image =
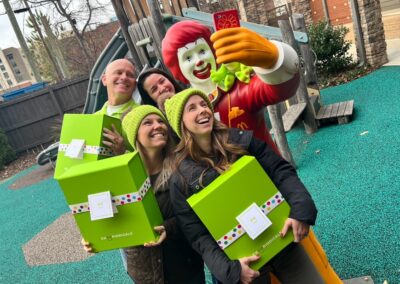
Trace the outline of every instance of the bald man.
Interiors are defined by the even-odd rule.
[[[132,62],[125,58],[123,59],[118,59],[108,64],[105,71],[101,79],[103,84],[107,90],[108,100],[99,111],[94,114],[104,114],[121,119],[121,116],[137,105],[133,100],[132,95],[136,87],[136,72],[135,67]],[[122,136],[118,132],[113,125],[113,129],[104,128],[103,136],[104,136],[103,144],[112,149],[115,154],[123,154],[126,150]]]

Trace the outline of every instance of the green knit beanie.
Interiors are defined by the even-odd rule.
[[[165,117],[160,110],[153,106],[149,105],[141,105],[134,108],[123,118],[122,123],[122,130],[125,141],[128,141],[131,147],[136,150],[136,140],[139,127],[143,119],[150,114],[155,114],[159,116],[166,122]]]
[[[190,88],[176,94],[165,102],[165,112],[170,125],[180,139],[182,135],[181,126],[181,122],[184,108],[189,98],[194,95],[198,95],[204,99],[207,103],[212,112],[213,111],[213,107],[207,95],[201,91],[197,89]]]

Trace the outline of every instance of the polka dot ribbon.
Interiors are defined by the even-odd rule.
[[[113,151],[109,148],[101,146],[91,146],[85,145],[84,152],[84,153],[89,154],[93,154],[105,156],[114,156]],[[69,145],[70,144],[59,144],[59,146],[58,151],[63,152],[65,152]]]
[[[222,237],[217,240],[217,242],[221,249],[223,250],[225,249],[234,242],[246,233],[245,229],[239,224],[236,226]],[[282,194],[278,192],[277,194],[272,197],[260,206],[260,208],[265,215],[267,215],[275,208],[284,201]]]
[[[148,177],[137,192],[133,192],[112,197],[112,203],[117,206],[128,204],[136,202],[140,202],[144,198],[151,186],[150,180]],[[85,203],[81,203],[70,205],[69,204],[70,211],[71,209],[72,214],[77,214],[86,212],[90,211],[89,205],[88,202],[83,202]]]

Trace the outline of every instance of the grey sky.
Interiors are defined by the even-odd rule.
[[[0,48],[4,49],[10,47],[20,47],[20,46],[13,30],[7,14],[5,14],[5,10],[2,3],[0,3]],[[26,12],[22,13],[15,14],[17,20],[20,28],[23,33],[24,33],[26,38],[32,31],[25,25],[26,18],[28,17],[28,13]],[[110,7],[108,9],[109,12],[107,16],[102,19],[103,22],[107,21],[113,15],[113,11],[110,2],[111,1],[103,0],[99,2],[110,4]],[[20,7],[21,6],[10,3],[13,9]],[[14,2],[13,0],[9,2]]]
[[[0,15],[0,48],[4,49],[12,46],[15,47],[19,47],[19,44],[11,25],[11,24],[8,17],[5,13],[4,15]],[[22,32],[26,32],[30,33],[30,32],[29,28],[23,26],[23,22],[25,17],[24,13],[20,13],[15,15],[18,22],[20,28]],[[4,8],[1,6],[3,5],[1,2],[0,7],[0,11],[4,13]]]

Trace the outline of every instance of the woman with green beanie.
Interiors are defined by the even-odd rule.
[[[253,137],[252,132],[235,129],[229,129],[213,117],[213,107],[207,96],[199,90],[189,89],[177,94],[165,102],[166,115],[172,128],[181,139],[176,148],[173,172],[169,181],[172,205],[179,224],[185,236],[193,248],[202,255],[204,262],[216,278],[223,283],[272,283],[268,272],[273,272],[282,283],[324,283],[318,271],[302,247],[298,244],[308,233],[310,225],[314,225],[316,219],[317,211],[312,198],[298,177],[295,169],[278,155],[264,142]],[[281,251],[258,271],[252,270],[249,264],[258,260],[259,256],[250,256],[235,260],[229,259],[191,208],[186,200],[192,195],[202,190],[226,170],[242,155],[249,155],[254,156],[277,187],[291,207],[290,215],[280,233],[283,238],[289,229],[293,230],[294,242]]]
[[[171,132],[162,113],[155,106],[143,105],[133,109],[123,117],[122,128],[124,139],[133,149],[138,151],[149,176],[157,200],[164,219],[163,225],[153,228],[161,235],[157,243],[148,243],[143,246],[125,248],[124,252],[126,256],[128,273],[136,284],[160,284],[164,283],[191,284],[205,284],[204,267],[202,259],[190,246],[177,226],[169,196],[169,189],[167,185],[171,167],[166,165],[172,160],[169,155],[174,144],[170,136]]]
[[[124,249],[127,256],[128,272],[136,283],[205,283],[203,262],[200,256],[192,250],[182,234],[177,228],[169,196],[169,190],[167,182],[170,175],[168,163],[172,160],[168,155],[171,151],[173,144],[165,117],[157,108],[145,104],[134,109],[123,118],[122,125],[124,136],[131,146],[138,151],[150,177],[156,197],[165,221],[162,225],[154,229],[162,234],[158,243],[146,244],[147,247],[137,247]]]

